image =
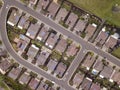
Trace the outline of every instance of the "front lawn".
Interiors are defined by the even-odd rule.
[[[114,25],[120,26],[120,12],[113,12],[112,10],[115,5],[118,5],[119,9],[120,8],[119,4],[120,6],[120,0],[67,0],[70,1],[75,5],[85,10],[89,11],[89,12],[94,14],[102,18],[107,20],[111,23],[116,24]]]
[[[113,51],[112,54],[117,57],[120,58],[120,46],[119,48]]]

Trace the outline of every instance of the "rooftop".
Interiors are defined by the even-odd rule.
[[[101,88],[99,84],[97,84],[93,83],[90,89],[91,90],[101,90]]]
[[[26,35],[32,39],[34,39],[40,28],[40,24],[38,23],[34,24],[31,24],[30,27],[29,27],[27,32]]]
[[[35,78],[32,78],[29,84],[30,88],[34,90],[36,89],[39,83],[39,80]]]
[[[37,90],[47,90],[48,88],[48,86],[45,82],[41,81],[39,86],[38,86]]]

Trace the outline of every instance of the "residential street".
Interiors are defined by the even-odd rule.
[[[90,43],[85,41],[81,38],[77,36],[71,32],[67,30],[61,26],[57,24],[53,21],[49,19],[41,14],[36,12],[28,7],[27,7],[24,5],[14,0],[2,0],[4,1],[4,5],[2,10],[0,18],[1,18],[0,23],[1,30],[0,31],[1,31],[1,35],[3,42],[6,47],[6,48],[12,57],[21,64],[27,68],[53,81],[67,90],[74,90],[73,88],[68,85],[68,82],[71,76],[76,69],[79,64],[83,58],[85,54],[84,51],[85,50],[89,50],[93,51],[99,55],[106,58],[107,59],[111,62],[119,66],[120,66],[120,60],[115,57],[114,57],[107,53],[102,51],[103,50],[98,49]],[[9,10],[8,6],[14,6],[28,13],[34,17],[38,19],[42,22],[48,25],[54,29],[55,30],[65,35],[66,36],[67,36],[73,40],[77,42],[81,45],[81,50],[78,54],[78,55],[72,63],[70,67],[67,71],[67,73],[63,78],[63,80],[60,80],[47,73],[33,65],[29,63],[19,56],[17,54],[12,47],[8,39],[6,27],[6,21],[7,13]]]

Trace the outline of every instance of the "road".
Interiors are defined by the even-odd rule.
[[[117,65],[120,66],[120,62],[119,59],[116,58],[107,53],[102,51],[102,50],[95,48],[95,46],[88,42],[83,40],[84,39],[80,38],[71,32],[67,30],[63,27],[57,24],[53,21],[42,15],[43,14],[38,13],[31,9],[18,2],[14,0],[2,0],[4,1],[4,5],[2,11],[0,23],[1,34],[4,45],[5,43],[6,48],[12,57],[19,62],[19,63],[33,71],[36,72],[41,75],[53,81],[67,90],[74,90],[74,89],[70,87],[67,83],[71,76],[71,75],[77,67],[81,61],[84,56],[84,55],[83,51],[86,49],[87,50],[95,51],[94,52],[103,57],[106,57],[108,60]],[[65,76],[66,79],[61,80],[57,79],[43,71],[38,68],[27,62],[17,55],[13,48],[12,47],[8,39],[6,29],[6,16],[9,9],[5,7],[9,5],[10,6],[14,6],[19,8],[24,11],[30,14],[44,23],[48,25],[55,30],[58,31],[63,34],[70,37],[73,40],[81,44],[82,47],[80,52],[73,62],[70,67],[67,71],[68,74],[66,75]]]

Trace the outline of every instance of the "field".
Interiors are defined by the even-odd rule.
[[[114,24],[118,26],[120,26],[120,11],[114,12],[113,11],[113,7],[117,7],[117,9],[120,9],[120,0],[67,0],[70,1],[75,5],[85,10],[98,16],[101,18],[106,19],[104,20],[108,20],[108,22]]]
[[[113,55],[119,58],[120,58],[120,48],[117,49],[112,52]]]

